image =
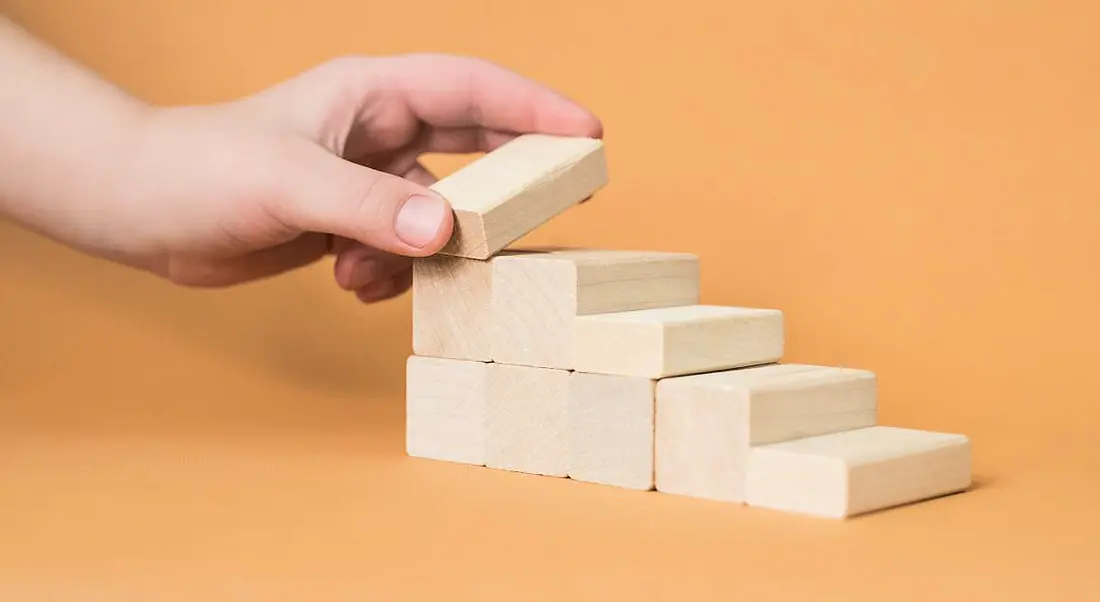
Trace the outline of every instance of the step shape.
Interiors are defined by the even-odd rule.
[[[498,255],[493,261],[493,360],[500,363],[572,370],[573,319],[581,315],[692,304],[698,302],[700,269],[697,257],[692,254],[648,251],[571,249],[546,251],[538,249]]]
[[[871,371],[804,364],[773,364],[762,366],[659,380],[656,387],[655,474],[656,490],[667,493],[730,502],[743,502],[745,498],[745,477],[750,450],[754,446],[874,426],[877,416],[877,378]]]
[[[778,443],[754,448],[749,455],[747,483],[747,501],[749,505],[802,514],[840,519],[967,490],[971,483],[971,448],[969,439],[965,435],[882,426],[868,428]]]
[[[413,350],[416,355],[479,361],[490,361],[493,323],[492,304],[492,262],[442,255],[415,259],[413,263],[413,289],[412,302]]]
[[[549,220],[590,197],[609,182],[603,142],[598,139],[537,134],[525,134],[513,139],[432,185],[433,190],[449,201],[455,214],[455,233],[439,253],[475,259],[487,259]]]
[[[489,363],[411,356],[406,361],[406,451],[408,456],[476,465],[485,465],[486,437],[485,410],[489,375],[494,365]]]
[[[704,305],[679,306],[578,316],[573,322],[572,368],[578,371],[644,377],[653,379],[773,363],[782,359],[784,348],[784,316],[780,310]]]
[[[652,490],[654,485],[653,453],[654,447],[655,381],[643,378],[594,374],[573,373],[570,379],[569,402],[569,465],[568,476],[574,480],[640,490]]]
[[[486,402],[486,467],[547,476],[566,477],[568,469],[568,394],[570,371],[500,364],[494,364],[489,374]]]

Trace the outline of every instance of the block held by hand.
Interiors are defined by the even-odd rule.
[[[433,190],[448,200],[455,212],[455,232],[440,253],[473,259],[487,259],[549,220],[590,197],[609,182],[603,141],[592,138],[557,136],[542,134],[524,134],[508,142],[431,186]]]

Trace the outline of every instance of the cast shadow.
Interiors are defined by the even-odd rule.
[[[59,299],[67,299],[125,321],[134,323],[176,344],[196,347],[200,351],[260,372],[264,377],[287,381],[296,387],[352,398],[374,398],[402,391],[404,358],[412,350],[408,294],[382,304],[366,305],[336,286],[331,274],[331,260],[281,277],[221,290],[186,289],[114,264],[92,259],[0,223],[0,269],[8,262],[20,262],[23,274],[32,273],[32,285]]]

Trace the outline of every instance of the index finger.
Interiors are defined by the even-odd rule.
[[[483,59],[434,54],[416,54],[384,59],[380,63],[381,75],[391,84],[386,91],[398,96],[400,102],[421,121],[439,128],[479,127],[489,130],[518,133],[540,133],[567,136],[603,137],[602,123],[593,113],[553,89]]]

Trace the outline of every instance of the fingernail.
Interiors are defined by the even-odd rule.
[[[398,237],[407,244],[419,248],[426,246],[434,240],[441,229],[448,207],[444,200],[438,197],[419,195],[414,195],[405,201],[399,210],[395,222],[395,230]]]

